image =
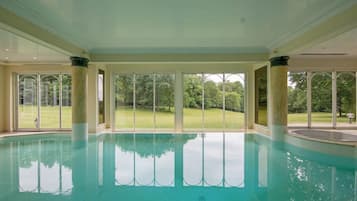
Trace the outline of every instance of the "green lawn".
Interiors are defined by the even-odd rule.
[[[60,121],[59,116],[60,109],[59,106],[47,106],[45,107],[41,107],[40,114],[41,112],[41,123],[40,127],[43,128],[59,128]],[[37,116],[37,107],[27,106],[20,105],[18,108],[19,128],[36,128],[36,125],[35,120]],[[64,107],[66,106],[62,107],[62,128],[71,128],[72,122],[71,124],[72,118],[72,112],[71,107]]]
[[[187,129],[198,129],[202,128],[202,113],[200,109],[192,109],[184,108],[184,127]],[[205,111],[205,123],[204,127],[208,129],[223,129],[223,114],[222,110],[218,109],[211,109]],[[146,129],[150,129],[154,128],[153,114],[152,110],[136,109],[135,113],[136,123],[135,127],[139,129],[141,128]],[[129,129],[133,127],[133,111],[129,109],[119,108],[116,112],[116,129]],[[244,122],[244,114],[237,112],[226,111],[225,115],[226,121],[225,127],[228,129],[239,129],[243,128]],[[159,129],[170,129],[174,128],[174,112],[156,112],[156,127]]]
[[[59,128],[59,106],[53,107],[49,106],[41,108],[41,128]],[[29,106],[19,106],[19,128],[35,128],[35,121],[37,114],[37,108]],[[184,128],[189,130],[190,129],[198,130],[202,128],[202,113],[200,109],[194,109],[184,108]],[[208,130],[213,129],[223,129],[223,112],[219,109],[210,109],[205,111],[205,121],[204,128]],[[115,120],[117,129],[129,129],[133,128],[133,110],[122,108],[117,110],[116,111],[116,116]],[[153,115],[152,110],[136,109],[136,128],[149,129],[154,128]],[[225,116],[226,121],[225,128],[228,129],[240,129],[244,128],[244,113],[226,111]],[[156,123],[157,129],[170,129],[174,128],[174,111],[170,112],[156,112]],[[62,107],[62,128],[71,128],[71,107]],[[298,113],[296,114],[288,114],[288,120],[289,124],[300,123],[307,123],[307,113]],[[312,113],[312,122],[321,123],[331,123],[331,113]],[[348,123],[348,119],[345,117],[338,117],[337,119],[338,123]]]
[[[204,111],[204,122],[205,122],[203,126],[205,129],[223,129],[224,127],[227,129],[243,129],[244,127],[244,113],[228,111],[225,112],[225,116],[226,122],[224,126],[223,123],[223,110],[219,109],[209,109]],[[184,128],[187,129],[198,129],[202,128],[202,111],[199,109],[193,109],[185,108],[184,111]]]
[[[331,123],[332,121],[332,113],[316,112],[314,112],[311,114],[312,118],[312,122],[321,123]],[[291,123],[307,123],[307,113],[297,113],[293,114],[288,114],[288,122]],[[348,123],[348,118],[346,117],[337,117],[337,123]]]

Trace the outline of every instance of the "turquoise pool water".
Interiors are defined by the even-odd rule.
[[[357,201],[357,176],[356,159],[332,156],[313,152],[287,145],[272,144],[269,139],[259,135],[229,134],[217,134],[184,134],[180,135],[164,134],[108,134],[97,136],[90,136],[87,145],[79,146],[72,146],[70,135],[56,134],[19,137],[0,138],[0,200],[22,201],[27,200],[81,200],[166,201],[243,201],[268,200],[275,201],[326,200]]]

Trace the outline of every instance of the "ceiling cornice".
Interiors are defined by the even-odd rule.
[[[276,48],[274,48],[271,54],[271,57],[295,54],[300,51],[304,49],[328,40],[337,36],[343,33],[351,30],[357,28],[357,2],[356,4],[332,17],[331,17],[300,35],[291,40],[284,44]]]

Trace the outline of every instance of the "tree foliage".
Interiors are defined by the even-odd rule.
[[[223,109],[223,103],[225,103],[225,110],[244,112],[244,89],[243,85],[238,81],[232,82],[226,81],[224,84],[223,81],[217,82],[210,80],[203,80],[202,82],[202,77],[199,75],[186,75],[184,81],[184,106],[187,108],[202,108],[202,103],[204,100],[204,108],[207,109],[216,108]],[[204,98],[202,102],[202,96],[204,92]],[[223,98],[223,93],[225,97]]]
[[[174,78],[172,75],[166,74],[155,75],[149,74],[145,75],[135,75],[135,80],[133,74],[129,74],[127,75],[118,75],[114,81],[115,93],[116,107],[122,106],[125,107],[132,107],[134,104],[134,84],[135,86],[135,107],[143,109],[152,109],[154,104],[154,93],[155,95],[155,105],[157,111],[171,111],[174,105]],[[154,77],[155,76],[155,94],[154,91]]]
[[[133,95],[135,86],[135,104],[136,108],[147,109],[152,109],[155,101],[156,111],[171,111],[174,105],[175,80],[173,75],[167,74],[159,74],[135,75],[135,80],[133,74],[126,75],[117,75],[114,82],[115,92],[116,107],[133,107],[134,103]],[[233,82],[216,82],[209,80],[202,81],[202,76],[193,74],[191,75],[186,75],[184,81],[184,107],[189,108],[196,108],[201,109],[204,103],[205,109],[216,108],[223,109],[223,101],[225,100],[226,111],[227,110],[244,112],[244,87],[239,81]],[[225,99],[223,99],[223,95],[225,92]],[[154,83],[154,75],[155,77],[155,86]],[[155,94],[154,91],[154,85],[155,87]]]

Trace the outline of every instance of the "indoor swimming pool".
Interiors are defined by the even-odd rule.
[[[27,200],[92,200],[157,201],[161,200],[188,201],[216,201],[245,200],[249,201],[324,200],[356,201],[357,197],[357,157],[336,156],[311,151],[287,144],[272,143],[269,138],[258,134],[230,133],[193,133],[191,134],[109,134],[89,135],[88,143],[81,146],[72,146],[71,135],[65,134],[46,134],[0,138],[0,200],[22,201]]]

